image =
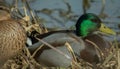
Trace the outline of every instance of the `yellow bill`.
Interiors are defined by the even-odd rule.
[[[111,29],[106,26],[102,23],[101,22],[101,26],[99,30],[100,31],[107,34],[116,35],[116,32],[115,32]]]

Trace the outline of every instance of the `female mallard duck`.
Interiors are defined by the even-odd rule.
[[[71,46],[73,50],[75,53],[76,54],[81,58],[88,62],[92,63],[96,63],[100,61],[97,54],[94,44],[98,46],[98,47],[103,53],[107,53],[106,48],[110,48],[112,46],[109,43],[98,34],[93,32],[98,31],[99,31],[109,34],[115,34],[115,32],[114,32],[103,24],[102,22],[101,24],[101,21],[96,15],[91,13],[86,13],[88,14],[83,14],[78,20],[76,24],[76,31],[55,31],[46,33],[42,35],[44,41],[49,43],[54,46],[58,49],[62,51],[64,53],[71,57],[71,55],[68,51],[67,47],[65,46],[65,42],[68,42]],[[42,50],[42,52],[37,59],[39,62],[44,64],[48,66],[61,66],[65,67],[70,66],[70,65],[72,61],[72,58],[71,60],[67,60],[66,57],[65,57],[52,49],[45,48],[48,46],[44,46],[40,51]],[[35,37],[41,38],[41,35],[39,35]],[[91,43],[92,41],[94,43]],[[89,42],[90,40],[91,42]],[[39,43],[40,45],[40,42]]]
[[[10,17],[10,13],[6,10],[4,6],[0,6],[0,69],[2,67],[7,60],[13,57],[18,53],[25,47],[26,39],[26,35],[24,30],[20,24],[15,20]]]

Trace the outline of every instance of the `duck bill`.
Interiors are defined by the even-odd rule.
[[[101,22],[101,26],[99,30],[100,31],[107,34],[116,35],[116,32],[115,32],[111,29],[106,26],[102,23]]]

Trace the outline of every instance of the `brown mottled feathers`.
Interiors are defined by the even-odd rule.
[[[1,13],[0,14],[0,66],[2,66],[9,58],[13,57],[22,50],[25,46],[26,39],[26,35],[24,30],[20,24],[16,21],[9,17],[9,13],[7,13],[3,10],[0,10],[0,12],[3,12]]]

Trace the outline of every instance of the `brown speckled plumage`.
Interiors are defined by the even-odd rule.
[[[5,11],[0,9],[0,67],[3,66],[4,63],[9,59],[13,57],[19,53],[25,46],[26,39],[26,35],[24,30],[23,27],[19,24],[20,23],[10,17],[9,13],[8,13]]]

